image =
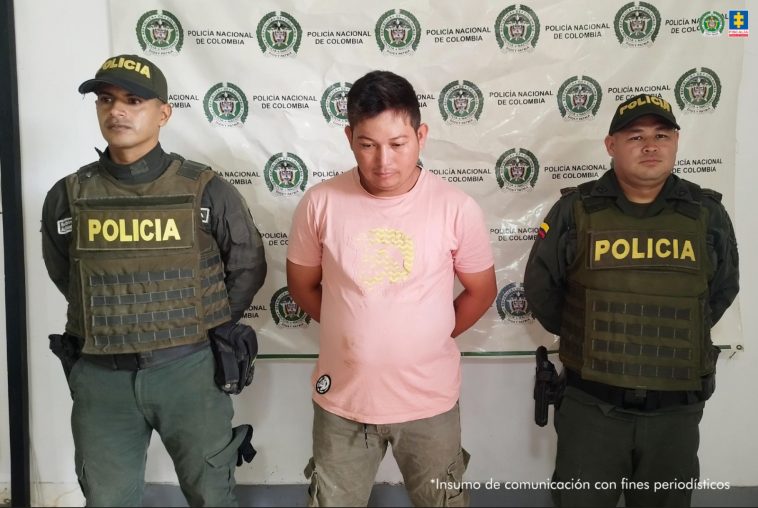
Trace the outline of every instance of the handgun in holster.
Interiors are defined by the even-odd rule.
[[[60,359],[66,379],[69,377],[72,367],[80,357],[83,344],[83,339],[65,332],[62,334],[49,334],[49,349]]]
[[[544,346],[540,346],[535,352],[536,366],[534,392],[535,408],[535,423],[542,427],[546,425],[548,420],[548,408],[550,404],[558,406],[562,397],[565,386],[565,375],[558,375],[554,364],[548,359],[547,350]]]

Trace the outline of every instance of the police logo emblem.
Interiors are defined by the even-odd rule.
[[[264,54],[280,57],[295,56],[300,46],[302,39],[302,29],[296,20],[286,12],[277,11],[266,14],[259,22],[256,30],[258,43],[261,50]]]
[[[512,323],[528,323],[533,321],[533,317],[528,307],[523,284],[519,283],[510,283],[502,289],[497,296],[496,303],[498,313],[502,320],[506,320]]]
[[[562,116],[567,120],[580,120],[591,119],[596,115],[600,105],[602,97],[602,89],[598,82],[590,77],[580,75],[566,80],[559,89],[557,94],[558,106]]]
[[[264,176],[269,191],[276,195],[285,196],[290,196],[305,190],[308,178],[308,171],[306,166],[302,160],[296,155],[292,153],[282,152],[272,156],[265,165]]]
[[[249,109],[247,100],[245,95],[240,88],[231,83],[218,83],[209,89],[203,100],[203,105],[206,116],[210,123],[225,126],[235,126],[244,123],[247,117]]]
[[[661,17],[659,11],[652,5],[645,2],[636,1],[627,4],[617,11],[614,21],[614,27],[619,43],[627,47],[639,47],[650,46],[655,40],[659,32],[661,24]]]
[[[725,18],[723,14],[715,11],[707,11],[698,19],[698,28],[704,36],[712,37],[721,35],[723,33],[725,26]]]
[[[332,125],[345,127],[348,123],[347,112],[347,95],[353,83],[339,82],[333,84],[326,89],[322,95],[321,102],[322,113],[327,122]]]
[[[540,32],[540,25],[539,20],[535,12],[530,8],[524,5],[516,4],[508,7],[501,12],[497,18],[495,24],[495,32],[497,41],[500,48],[504,51],[516,52],[529,51],[533,50],[538,40]]]
[[[537,159],[532,152],[523,148],[514,148],[503,153],[499,158],[496,164],[495,171],[497,180],[500,188],[506,188],[512,191],[529,191],[534,188],[537,180],[539,168],[539,164]]]
[[[178,53],[182,48],[184,37],[184,33],[180,22],[173,14],[165,10],[153,10],[145,13],[139,18],[136,27],[136,33],[139,45],[144,52],[156,54],[165,54]]]
[[[686,112],[697,113],[703,113],[713,111],[716,107],[719,101],[721,92],[721,83],[719,77],[713,70],[703,67],[701,68],[694,68],[684,73],[678,80],[675,86],[675,97],[680,109]]]
[[[270,306],[270,311],[275,324],[281,327],[286,328],[307,327],[312,318],[300,308],[294,301],[290,295],[288,288],[285,286],[276,291],[271,299]]]
[[[324,374],[318,378],[317,383],[316,381],[315,388],[316,392],[323,395],[330,389],[331,383],[331,379],[329,375]]]
[[[200,207],[200,212],[201,222],[204,224],[209,224],[210,222],[210,208],[202,207],[201,209]]]
[[[483,96],[479,88],[472,82],[465,80],[458,80],[450,83],[443,88],[439,96],[438,101],[440,112],[444,121],[449,124],[461,125],[474,123],[478,121],[482,113],[484,101]]]
[[[421,35],[421,28],[419,22],[412,13],[401,9],[394,9],[386,12],[380,17],[375,26],[375,36],[378,47],[383,54],[398,55],[405,55],[414,53],[418,46]]]

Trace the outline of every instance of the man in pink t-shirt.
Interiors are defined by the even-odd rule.
[[[314,390],[313,457],[305,473],[311,478],[311,506],[366,506],[379,464],[390,443],[412,501],[417,506],[467,506],[468,496],[460,483],[469,455],[461,448],[458,403],[460,388],[460,353],[453,339],[474,324],[490,306],[497,292],[491,248],[481,209],[470,196],[416,165],[429,128],[420,122],[419,102],[409,81],[388,71],[373,71],[354,82],[348,95],[348,126],[345,131],[358,165],[353,169],[311,188],[300,202],[294,216],[288,251],[287,272],[289,292],[302,309],[321,324],[319,357],[312,379]],[[454,295],[455,276],[464,288],[460,294]]]

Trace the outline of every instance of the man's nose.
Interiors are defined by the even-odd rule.
[[[654,152],[658,150],[658,140],[654,138],[652,139],[647,139],[643,147],[643,151],[648,152]]]
[[[386,165],[390,163],[391,157],[391,149],[388,147],[380,147],[379,151],[378,152],[379,161],[382,165]]]
[[[123,102],[118,100],[114,100],[111,104],[108,114],[111,116],[123,116],[125,112],[126,108],[126,104]]]

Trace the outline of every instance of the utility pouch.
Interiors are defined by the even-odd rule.
[[[216,366],[214,379],[218,387],[227,394],[238,394],[253,381],[254,365],[258,350],[257,336],[253,328],[247,325],[238,323],[227,323],[212,329],[209,334],[211,347],[213,352]]]
[[[73,366],[80,357],[83,344],[83,340],[76,336],[64,332],[63,334],[53,334],[49,335],[49,349],[60,359],[67,381]]]

